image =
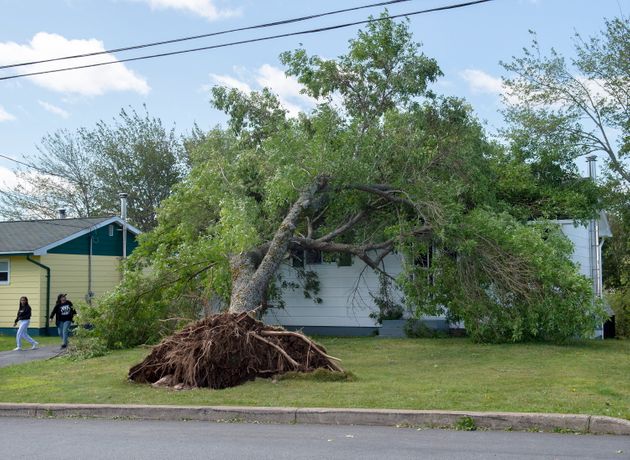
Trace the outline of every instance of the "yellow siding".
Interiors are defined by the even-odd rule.
[[[28,261],[25,256],[0,257],[0,259],[10,259],[10,285],[0,285],[0,327],[11,327],[16,316],[19,298],[24,295],[29,298],[29,302],[33,310],[30,327],[35,328],[43,328],[46,324],[46,270]],[[75,304],[85,302],[89,291],[88,280],[88,257],[84,255],[73,255],[50,254],[32,258],[51,268],[50,312],[54,307],[58,293],[67,293],[68,299]],[[102,296],[113,289],[121,280],[119,269],[120,265],[120,258],[112,256],[92,256],[92,290],[95,299]]]
[[[41,257],[41,262],[51,268],[51,312],[59,293],[66,293],[69,300],[76,304],[86,301],[89,289],[88,282],[88,257],[84,255],[49,254]],[[95,299],[102,296],[117,286],[121,279],[119,268],[120,264],[120,258],[112,256],[92,256],[92,290]]]
[[[18,256],[6,257],[0,256],[0,259],[4,260],[8,258],[10,263],[10,283],[7,285],[0,285],[0,327],[12,327],[17,313],[19,298],[22,296],[27,296],[33,311],[30,327],[36,328],[45,326],[44,318],[45,310],[45,305],[44,301],[46,284],[45,279],[45,275],[46,271],[26,260],[26,256]]]

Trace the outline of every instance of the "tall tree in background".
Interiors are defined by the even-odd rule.
[[[102,121],[98,123],[95,129],[84,132],[82,137],[87,149],[94,157],[95,174],[99,179],[101,188],[95,197],[98,208],[110,212],[118,209],[118,192],[125,192],[129,194],[129,219],[143,230],[152,229],[156,223],[156,210],[162,200],[169,196],[171,187],[181,179],[185,170],[185,152],[181,141],[176,135],[174,129],[166,130],[160,119],[151,117],[148,113],[138,114],[135,110],[130,113],[122,109],[118,119],[111,125]]]
[[[518,127],[526,129],[534,138],[547,139],[551,137],[573,146],[573,155],[578,156],[598,152],[604,152],[609,173],[623,184],[626,190],[630,185],[630,167],[626,161],[630,153],[630,24],[626,18],[617,18],[606,22],[606,28],[600,36],[586,40],[577,34],[575,38],[575,57],[569,61],[552,49],[549,56],[544,56],[535,37],[530,47],[524,49],[524,55],[501,65],[512,74],[504,80],[510,94],[517,99],[510,104],[507,113],[508,120]]]
[[[84,217],[119,213],[118,192],[128,192],[130,205],[128,215],[131,222],[145,231],[156,225],[155,214],[159,203],[169,195],[171,187],[181,179],[187,168],[185,150],[181,139],[177,137],[173,129],[167,130],[158,118],[151,117],[146,110],[142,115],[133,110],[129,112],[123,109],[111,125],[101,120],[94,129],[82,128],[73,133],[61,131],[46,136],[39,147],[37,156],[30,161],[31,169],[17,173],[20,180],[18,185],[0,198],[0,215],[6,218],[14,219],[55,217],[57,208],[66,208],[71,216]]]
[[[576,33],[574,44],[575,56],[569,60],[552,49],[548,57],[543,54],[536,39],[524,51],[524,55],[502,65],[511,75],[504,80],[510,94],[506,115],[510,126],[507,132],[513,146],[517,146],[520,155],[531,164],[550,165],[550,161],[566,171],[575,171],[574,159],[594,152],[603,154],[605,167],[600,181],[602,185],[600,205],[608,210],[613,230],[613,239],[604,245],[604,283],[609,289],[625,291],[623,295],[618,291],[615,298],[630,300],[630,211],[630,87],[630,23],[627,18],[619,17],[605,22],[605,29],[597,36],[585,39]],[[620,305],[616,309],[630,309],[630,304]],[[630,325],[630,312],[625,312],[626,320]],[[569,188],[585,187],[574,182]],[[621,313],[616,316],[621,321]]]
[[[350,45],[348,53],[336,60],[326,60],[299,50],[281,55],[290,75],[296,76],[308,94],[321,99],[316,111],[289,119],[275,96],[266,90],[247,94],[223,88],[213,89],[213,105],[229,114],[228,130],[215,129],[193,152],[191,173],[160,206],[158,227],[144,235],[129,261],[127,274],[120,289],[98,307],[92,319],[110,344],[132,345],[155,339],[163,318],[180,315],[189,305],[193,312],[210,299],[220,299],[231,312],[251,311],[265,305],[281,286],[275,274],[290,252],[320,251],[332,258],[347,254],[388,278],[382,260],[394,252],[404,256],[404,273],[394,280],[418,313],[438,313],[447,305],[452,315],[465,319],[468,330],[477,340],[508,341],[539,339],[562,340],[591,330],[596,314],[591,305],[590,286],[570,261],[571,246],[551,225],[530,225],[511,213],[511,205],[497,196],[494,185],[500,169],[491,167],[497,146],[488,141],[468,105],[458,98],[436,97],[427,88],[441,73],[436,62],[420,52],[419,45],[412,41],[407,25],[384,19],[369,24]],[[418,262],[430,252],[434,255],[431,267]],[[342,105],[331,103],[335,95]]]
[[[84,130],[82,129],[73,134],[64,129],[45,136],[37,148],[38,154],[27,163],[32,167],[15,171],[18,181],[16,186],[0,195],[0,217],[13,220],[47,218],[55,218],[58,208],[65,207],[72,216],[85,217],[93,215],[99,211],[96,199],[100,180],[95,173],[95,157],[87,150],[84,140]]]

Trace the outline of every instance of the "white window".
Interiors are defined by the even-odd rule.
[[[112,237],[114,234],[114,227],[111,223],[108,227],[108,233],[109,237]]]
[[[10,264],[8,259],[0,259],[0,285],[8,285],[10,280],[10,275],[9,277],[10,269]]]

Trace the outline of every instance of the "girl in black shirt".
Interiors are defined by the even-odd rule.
[[[58,333],[62,340],[61,348],[64,349],[68,346],[68,338],[70,330],[70,326],[76,313],[76,312],[71,301],[67,300],[66,294],[59,294],[57,298],[56,304],[49,318],[51,319],[56,316],[56,324],[58,329]]]
[[[27,297],[23,296],[20,299],[17,316],[14,322],[14,327],[19,323],[18,329],[16,335],[16,340],[17,346],[13,351],[21,350],[21,340],[24,339],[31,343],[31,348],[36,350],[38,343],[28,335],[28,328],[31,316],[31,309]]]

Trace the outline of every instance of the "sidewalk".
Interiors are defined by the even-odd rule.
[[[38,360],[51,359],[65,353],[67,350],[61,350],[59,346],[43,346],[34,350],[30,349],[30,344],[26,343],[24,349],[15,351],[6,351],[0,352],[0,367],[6,367],[15,364],[19,364],[31,361]]]
[[[570,432],[596,434],[613,434],[630,436],[630,421],[611,417],[574,414],[559,414],[414,410],[323,408],[202,406],[128,405],[0,403],[0,417],[88,417],[112,419],[165,420],[176,421],[189,420],[230,423],[312,424],[343,425],[366,425],[423,428],[456,428],[464,423],[469,426],[473,424],[476,429],[499,430],[561,432]]]

